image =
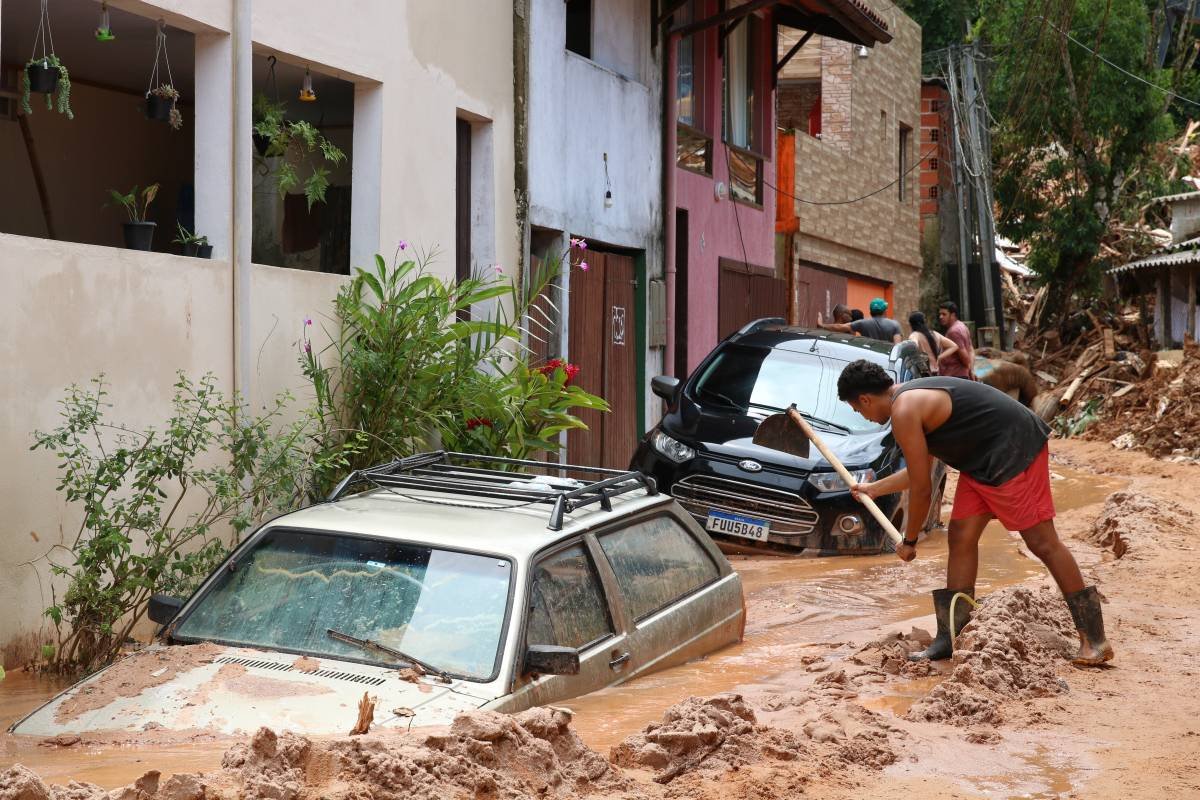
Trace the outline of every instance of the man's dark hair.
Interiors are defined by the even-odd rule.
[[[852,321],[856,321],[864,319],[864,313],[859,309],[852,309],[850,313]]]
[[[959,316],[959,310],[957,304],[951,300],[940,303],[939,308],[944,309],[955,316]]]
[[[841,373],[838,379],[838,395],[840,400],[845,401],[855,399],[864,394],[881,394],[885,392],[893,385],[894,381],[882,367],[876,363],[865,359],[860,359],[849,364]]]

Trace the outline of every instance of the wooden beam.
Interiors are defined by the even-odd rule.
[[[18,119],[25,145],[39,198],[48,238],[53,240],[57,238],[45,180],[37,154],[34,141],[27,118],[24,114],[18,114]]]
[[[661,13],[656,19],[656,27],[661,26],[671,18],[677,10],[686,4],[690,0],[668,0],[665,5]]]
[[[775,70],[776,76],[787,64],[812,37],[815,32],[810,30],[806,32],[804,36],[790,49],[776,65]]]
[[[745,16],[760,9],[774,4],[779,0],[751,0],[745,4],[724,11],[707,18],[683,25],[674,26],[669,30],[669,35],[683,37],[716,25],[727,23]]]

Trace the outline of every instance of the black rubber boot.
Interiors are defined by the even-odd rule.
[[[1098,591],[1095,586],[1089,586],[1079,591],[1064,596],[1077,630],[1083,639],[1094,650],[1094,655],[1084,656],[1082,651],[1073,659],[1072,663],[1088,666],[1096,666],[1112,659],[1115,652],[1107,642],[1104,628],[1102,611]]]
[[[929,646],[924,650],[909,654],[908,659],[912,661],[933,660],[942,660],[950,658],[953,652],[950,622],[950,609],[952,598],[961,592],[974,598],[974,587],[963,589],[939,589],[932,592],[937,623],[937,634]],[[958,634],[970,619],[971,604],[961,599],[955,605],[955,616],[954,633]]]

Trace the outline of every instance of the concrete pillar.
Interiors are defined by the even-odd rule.
[[[223,33],[200,33],[195,35],[194,142],[195,221],[196,232],[206,236],[213,249],[213,259],[228,259],[232,256],[233,154],[233,129],[229,122],[230,110],[233,106],[233,87],[231,79],[233,68],[232,37]]]
[[[375,253],[394,249],[394,243],[385,248],[380,241],[380,219],[382,160],[383,102],[382,87],[377,84],[355,84],[352,155],[351,241],[350,248],[351,268],[372,266]]]
[[[253,184],[252,105],[253,100],[252,49],[252,0],[234,0],[234,11],[232,45],[232,149],[233,212],[232,219],[232,258],[234,338],[234,381],[236,390],[247,401],[253,397],[253,344],[251,340],[252,288]]]

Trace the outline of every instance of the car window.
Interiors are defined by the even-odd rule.
[[[231,567],[223,569],[214,588],[207,592],[180,625],[174,636],[183,640],[215,640],[254,647],[279,648],[333,658],[343,657],[391,666],[397,658],[336,640],[327,635],[330,629],[400,650],[450,673],[486,681],[495,673],[508,605],[511,564],[508,560],[393,541],[282,529],[269,531]]]
[[[614,631],[603,592],[593,564],[581,542],[554,554],[537,563],[533,573],[526,639],[527,644],[556,645],[578,649],[611,635]]]
[[[864,418],[837,397],[837,377],[849,362],[821,354],[733,344],[724,347],[697,379],[692,390],[695,399],[703,405],[729,409],[744,414],[752,410],[758,413],[785,409],[793,403],[803,412],[861,433],[879,430],[880,426]]]
[[[653,613],[718,578],[719,570],[706,551],[679,522],[668,516],[659,516],[601,536],[599,542],[615,573],[628,609],[635,619],[640,619]]]

